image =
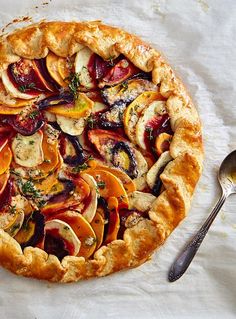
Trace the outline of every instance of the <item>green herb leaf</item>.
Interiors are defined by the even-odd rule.
[[[103,189],[104,189],[106,185],[104,181],[98,181],[97,184],[98,188]]]
[[[74,96],[76,100],[77,96],[78,98],[78,89],[80,85],[79,77],[79,73],[70,73],[69,77],[68,77],[64,80],[67,81],[69,83],[68,86],[69,89]]]
[[[151,127],[146,127],[145,131],[148,133],[148,136],[147,136],[150,141],[153,140],[154,136],[153,135],[153,128]]]

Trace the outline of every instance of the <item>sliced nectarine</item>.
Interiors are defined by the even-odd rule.
[[[0,193],[1,195],[6,186],[8,179],[10,175],[10,173],[8,172],[6,172],[0,175]]]
[[[77,119],[82,117],[86,117],[90,114],[94,104],[94,102],[87,97],[84,93],[79,93],[78,98],[76,99],[74,103],[62,105],[54,106],[50,106],[47,110],[52,113],[54,114],[63,115],[63,116]]]
[[[104,227],[105,221],[101,214],[97,211],[94,217],[94,218],[91,223],[91,227],[92,227],[96,235],[97,240],[96,249],[98,249],[101,245],[103,241],[104,231]]]
[[[132,192],[136,190],[136,187],[134,183],[130,177],[124,172],[118,169],[109,167],[101,164],[99,163],[95,165],[94,164],[95,161],[91,161],[92,162],[91,165],[89,160],[89,166],[91,167],[92,164],[95,167],[89,169],[85,171],[88,172],[92,169],[101,169],[109,172],[116,176],[119,180],[120,179],[127,193],[128,193]]]
[[[109,211],[109,215],[108,230],[105,240],[104,244],[107,244],[117,239],[118,232],[120,227],[120,221],[119,214],[117,209],[112,209],[114,210]]]
[[[48,142],[48,135],[44,132],[43,140],[42,142],[42,146],[44,157],[44,162],[36,167],[41,172],[40,176],[37,177],[37,179],[41,179],[46,177],[50,172],[54,170],[59,163],[60,160],[58,148],[58,142],[56,141],[52,144]]]
[[[158,135],[155,141],[155,146],[158,157],[159,156],[164,152],[169,150],[170,143],[172,139],[172,135],[171,135],[167,133],[162,133]]]
[[[59,57],[58,60],[58,71],[60,75],[63,80],[69,77],[72,71],[73,73],[74,71],[74,63],[75,57],[73,56],[74,57],[65,58]]]
[[[12,157],[12,153],[10,147],[7,145],[5,145],[3,149],[0,152],[0,175],[4,173],[9,167],[11,163]]]
[[[81,256],[85,258],[89,258],[94,252],[96,248],[96,235],[93,229],[86,219],[79,213],[75,211],[65,211],[67,212],[60,213],[53,217],[63,221],[67,223],[73,230],[81,242],[81,245],[80,250],[77,256]]]
[[[123,200],[122,201],[123,203],[127,203],[128,205],[128,199],[127,194],[121,181],[121,180],[111,173],[107,171],[100,169],[96,169],[94,170],[90,170],[88,174],[92,176],[95,180],[97,184],[98,190],[101,196],[105,198],[106,199],[110,197],[116,197]]]
[[[41,193],[42,194],[48,194],[52,188],[52,187],[58,183],[58,178],[57,180],[58,175],[58,171],[56,169],[56,171],[48,176],[47,177],[47,178],[39,182],[37,182],[34,184],[38,191],[39,190]]]
[[[3,105],[0,105],[0,114],[7,115],[15,115],[19,114],[25,110],[25,107],[11,107]]]
[[[60,86],[65,87],[68,85],[64,82],[64,80],[61,76],[59,72],[59,67],[58,63],[59,61],[59,57],[53,53],[51,52],[50,51],[46,58],[46,66],[48,71],[50,75]]]
[[[147,91],[138,96],[126,109],[124,113],[124,120],[123,118],[124,125],[124,129],[126,134],[132,142],[136,144],[136,140],[135,127],[142,112],[149,104],[156,100],[164,100],[164,99],[159,92],[151,91]]]

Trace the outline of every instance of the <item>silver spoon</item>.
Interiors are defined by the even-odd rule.
[[[180,278],[186,271],[198,250],[210,227],[224,203],[228,196],[236,192],[236,150],[228,155],[223,161],[220,167],[218,174],[218,179],[221,186],[222,193],[217,203],[209,216],[199,230],[185,247],[177,258],[172,265],[169,272],[168,277],[169,281],[173,282]]]

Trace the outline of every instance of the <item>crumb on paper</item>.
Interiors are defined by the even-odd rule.
[[[221,216],[221,221],[224,222],[225,222],[226,218],[226,215],[224,211],[221,211],[220,218]]]
[[[20,16],[22,17],[15,18],[4,26],[1,30],[1,33],[4,33],[8,27],[13,26],[11,25],[16,24],[22,22],[32,22],[32,17],[28,16]]]
[[[209,10],[209,6],[205,0],[197,0],[197,1],[201,7],[204,12],[207,12]]]
[[[166,16],[166,10],[164,10],[164,7],[163,9],[165,2],[165,0],[159,0],[159,1],[155,3],[152,5],[152,9],[153,13],[157,14],[158,15],[164,19]]]

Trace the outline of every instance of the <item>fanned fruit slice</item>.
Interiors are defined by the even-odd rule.
[[[82,117],[86,117],[90,114],[94,104],[94,102],[87,97],[84,93],[80,93],[75,101],[75,102],[62,105],[57,105],[48,107],[48,111],[54,114],[72,118],[77,119]]]
[[[140,177],[143,174],[147,172],[148,168],[147,162],[141,153],[129,142],[123,137],[115,133],[104,130],[96,129],[88,131],[88,136],[90,141],[96,148],[105,161],[122,170],[126,173],[132,178]]]
[[[82,87],[83,87],[86,89],[91,89],[95,88],[95,82],[92,77],[89,71],[89,68],[88,68],[91,57],[92,59],[93,53],[88,47],[83,47],[77,54],[75,60],[75,71],[79,76],[79,81]]]
[[[139,120],[140,115],[142,114],[143,110],[147,108],[152,102],[157,101],[163,101],[164,99],[161,95],[160,93],[152,91],[147,91],[138,96],[126,109],[124,115],[124,129],[126,134],[133,143],[136,144],[136,131],[135,127]]]
[[[97,211],[91,223],[91,225],[95,233],[96,237],[96,249],[97,249],[102,245],[104,234],[104,229],[105,221],[102,215]]]
[[[46,66],[49,73],[52,78],[62,87],[67,87],[67,83],[63,80],[66,78],[62,78],[61,74],[59,72],[59,57],[53,53],[51,52],[50,51],[46,58]]]
[[[12,158],[12,152],[8,144],[3,147],[3,148],[0,152],[0,175],[6,172],[7,170],[10,166]]]
[[[41,92],[48,91],[53,92],[54,90],[53,86],[44,78],[40,65],[36,60],[20,59],[19,61],[9,65],[7,70],[2,72],[2,80],[5,87],[6,91],[10,93],[10,95],[16,98],[25,99],[31,99],[41,94]]]
[[[99,194],[104,198],[107,199],[110,197],[117,197],[121,204],[128,205],[128,197],[121,180],[114,175],[108,171],[100,169],[95,168],[94,170],[89,170],[88,174],[92,176],[96,182]]]
[[[83,257],[88,258],[94,253],[96,246],[96,235],[93,229],[86,219],[79,213],[75,211],[69,211],[71,210],[55,215],[54,218],[58,219],[67,223],[71,227],[81,243],[80,249],[78,255]]]

